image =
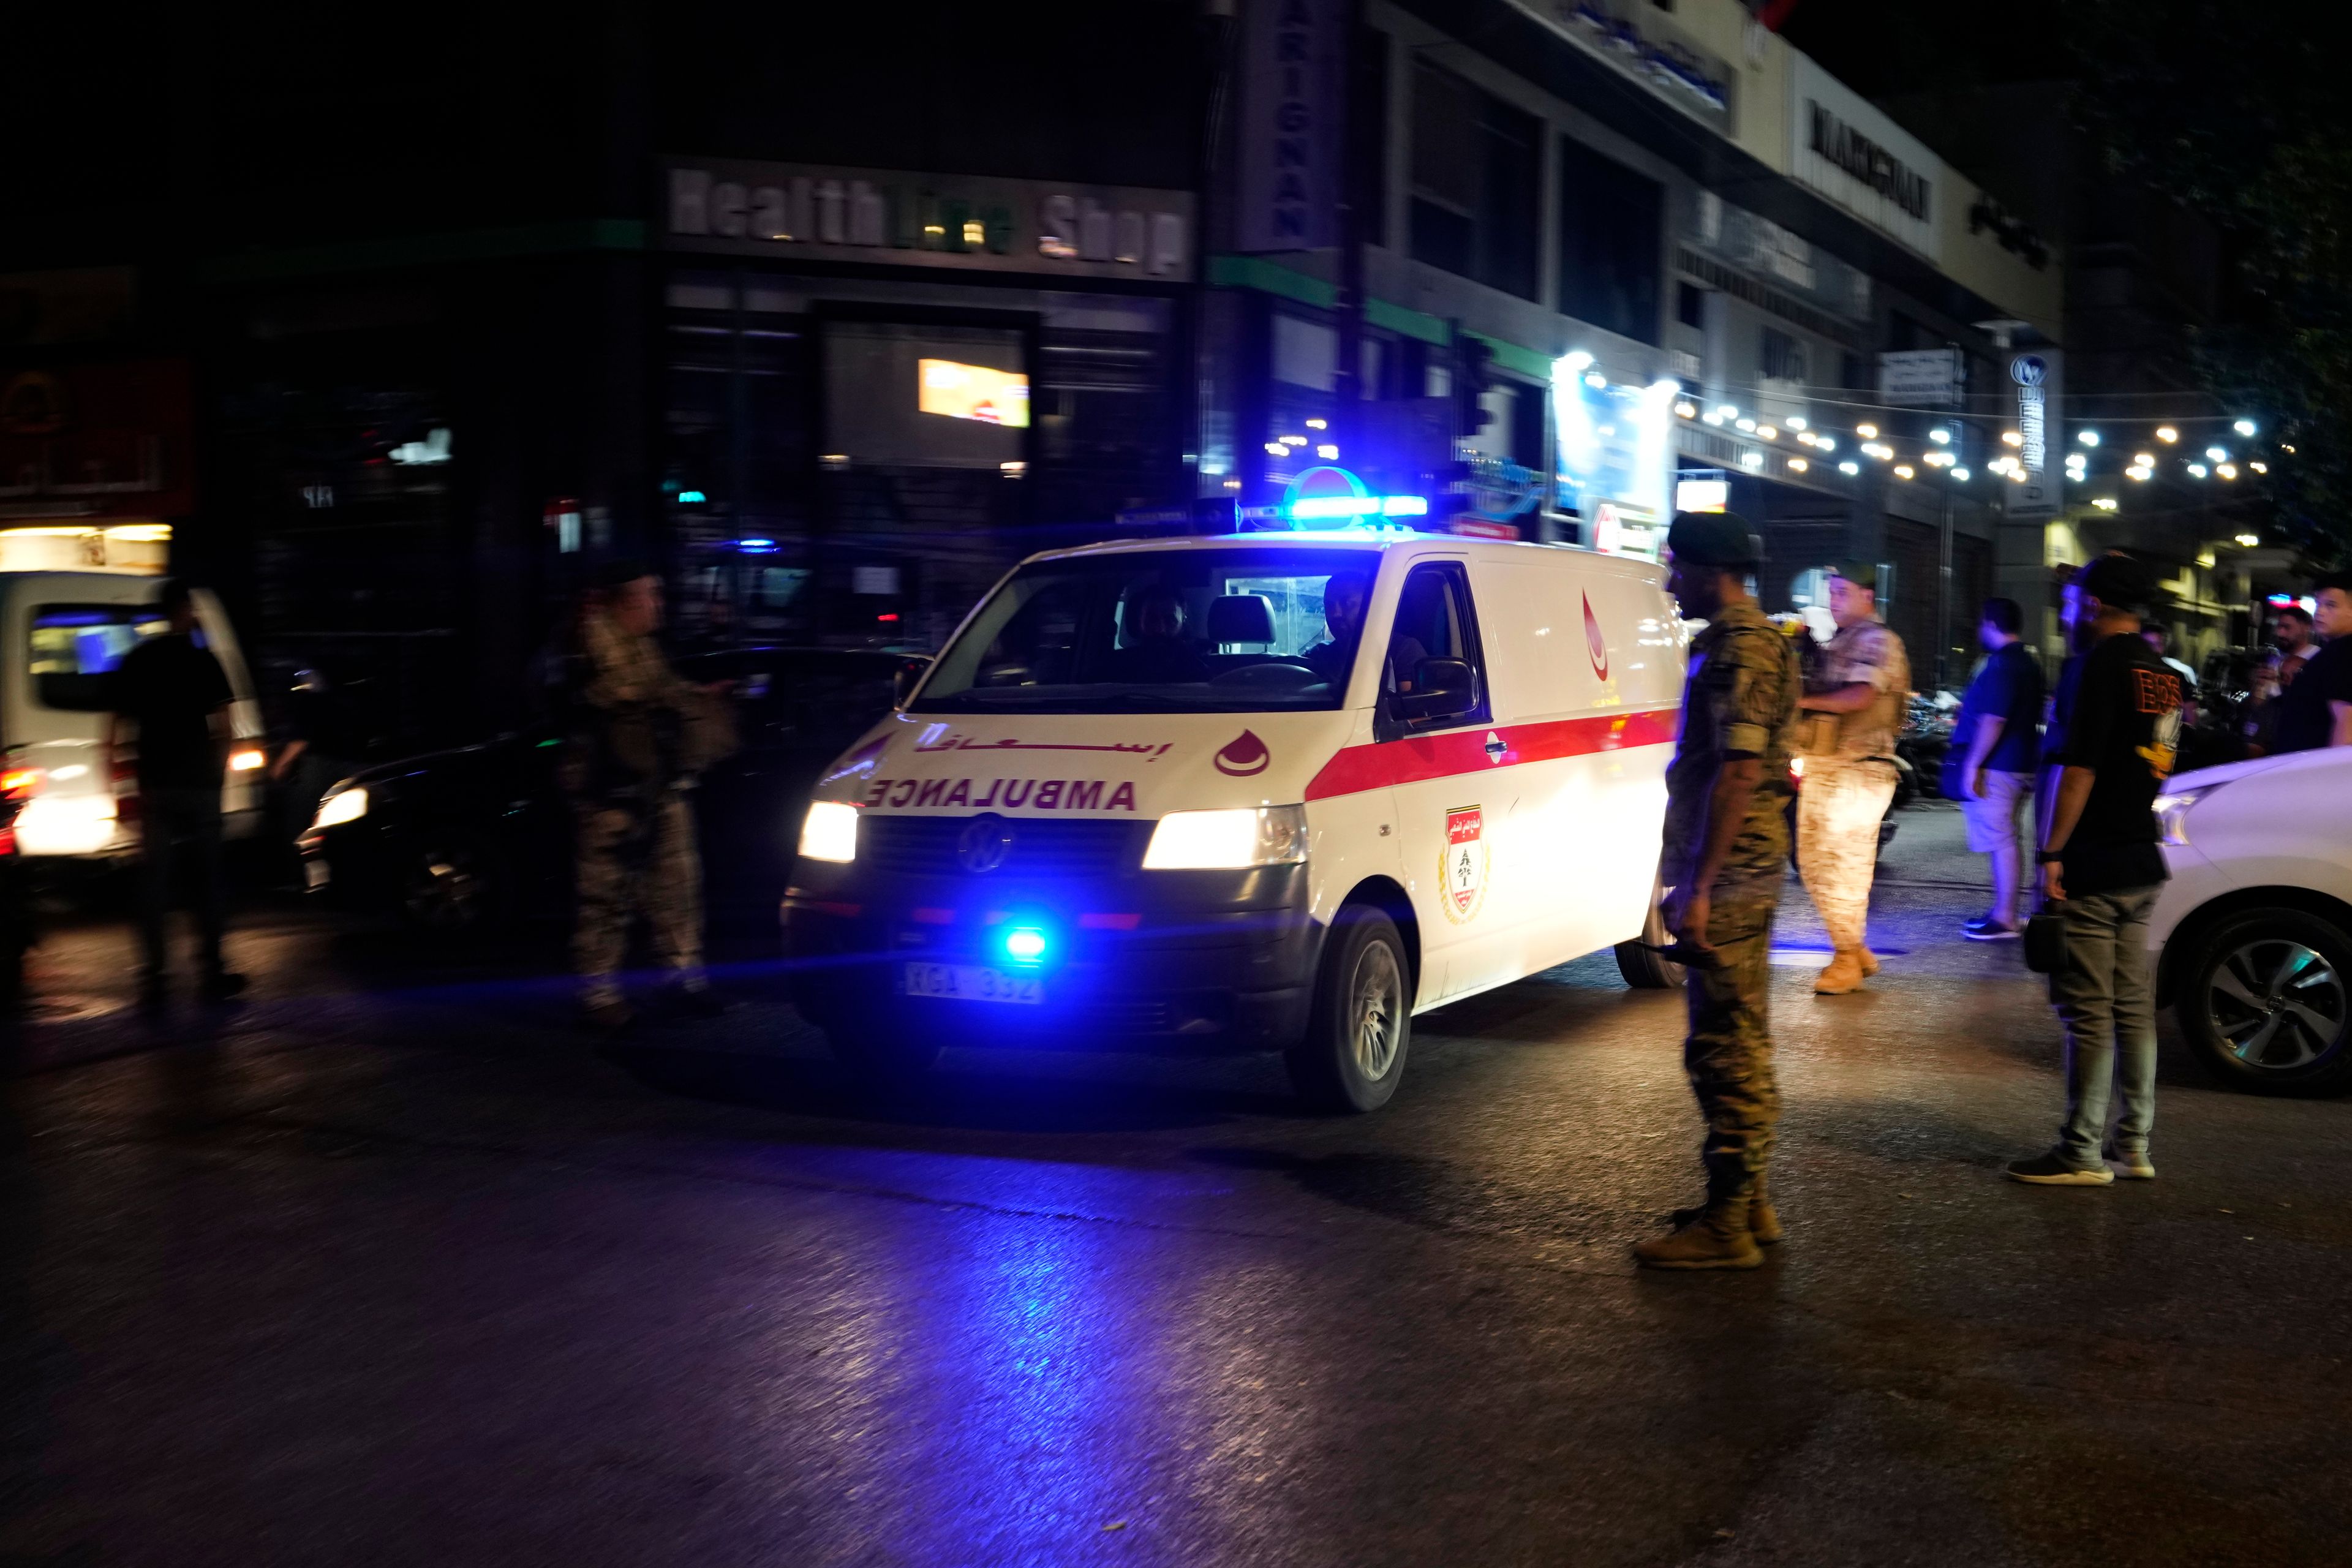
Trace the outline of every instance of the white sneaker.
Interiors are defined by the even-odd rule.
[[[2135,1180],[2155,1180],[2158,1173],[2145,1152],[2127,1153],[2118,1152],[2112,1156],[2109,1163],[2116,1174],[2122,1178]]]

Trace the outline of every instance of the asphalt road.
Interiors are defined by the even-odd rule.
[[[1959,942],[1980,879],[1948,811],[1907,813],[1876,899],[1885,972],[1860,996],[1811,996],[1819,928],[1792,887],[1774,1004],[1786,1110],[1775,1183],[1790,1239],[1755,1274],[1640,1274],[1625,1250],[1696,1191],[1696,1121],[1677,1067],[1678,999],[1623,991],[1602,958],[1422,1017],[1407,1085],[1384,1113],[1353,1121],[1300,1115],[1273,1065],[951,1053],[932,1095],[887,1109],[853,1098],[751,953],[729,976],[740,1007],[601,1058],[567,1028],[562,986],[508,953],[440,960],[285,909],[248,915],[236,950],[259,980],[250,1005],[143,1026],[121,1010],[126,934],[94,921],[61,932],[37,969],[46,999],[0,1106],[0,1564],[1159,1564],[2338,1563],[2347,1556],[2352,1104],[2257,1100],[2214,1089],[2167,1035],[2155,1152],[2160,1181],[2102,1190],[2019,1188],[1997,1168],[2052,1139],[2061,1098],[2053,1025],[2013,951]]]

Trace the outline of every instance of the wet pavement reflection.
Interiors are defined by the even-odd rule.
[[[2096,1192],[2022,1190],[1997,1180],[1999,1163],[2045,1138],[2059,1111],[2055,1039],[2036,983],[1956,932],[1977,896],[1953,821],[1917,813],[1878,897],[1887,945],[1910,949],[1863,995],[1817,1002],[1801,967],[1776,972],[1787,1111],[1778,1188],[1791,1240],[1754,1275],[1641,1276],[1624,1250],[1694,1192],[1697,1127],[1679,1072],[1676,999],[1624,992],[1604,957],[1423,1016],[1405,1091],[1375,1118],[1304,1116],[1272,1064],[953,1051],[925,1092],[881,1101],[856,1090],[773,993],[772,965],[738,952],[724,1018],[662,1026],[601,1053],[567,1026],[560,976],[508,954],[418,966],[295,910],[250,917],[236,940],[262,983],[249,1006],[143,1021],[118,1009],[36,1020],[0,1105],[0,1559],[30,1563],[2107,1563],[2124,1530],[2136,1563],[2332,1562],[2351,1520],[2337,1475],[2352,1398],[2337,1342],[2352,1279],[2352,1155],[2340,1103],[2265,1100],[2216,1090],[2167,1034],[2159,1118],[2162,1182]],[[96,924],[42,955],[47,973],[105,995]]]

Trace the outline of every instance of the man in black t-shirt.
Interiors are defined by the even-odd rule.
[[[2172,768],[2182,718],[2180,678],[2137,635],[2154,586],[2147,570],[2131,557],[2110,552],[2082,568],[2066,589],[2066,612],[2084,653],[2061,761],[2063,771],[2041,854],[2045,893],[2065,921],[2066,957],[2052,990],[2066,1035],[2068,1111],[2057,1146],[2047,1154],[2009,1164],[2011,1178],[2037,1184],[2108,1185],[2118,1173],[2145,1180],[2155,1175],[2147,1150],[2153,1120],[2156,1034],[2147,966],[2147,921],[2167,873],[2151,803]],[[2122,1105],[2113,1141],[2115,1168],[2105,1158],[2108,1102],[2117,1089]]]
[[[161,607],[170,629],[131,649],[114,674],[114,714],[109,740],[110,762],[124,744],[126,722],[134,729],[142,835],[142,1004],[161,1002],[166,968],[165,920],[174,861],[184,857],[193,863],[194,904],[199,924],[202,994],[208,1000],[224,1001],[243,990],[246,978],[225,969],[221,950],[226,921],[221,802],[232,690],[216,658],[194,640],[195,612],[188,585],[173,580],[163,586]]]
[[[2352,574],[2323,578],[2316,592],[2314,627],[2327,641],[2311,657],[2277,700],[2277,714],[2268,751],[2273,754],[2352,744]]]

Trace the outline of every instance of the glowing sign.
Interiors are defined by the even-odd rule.
[[[919,412],[1013,427],[1025,427],[1030,424],[1028,378],[1023,374],[926,357],[919,361]]]
[[[1675,510],[1679,512],[1721,512],[1727,510],[1729,489],[1727,481],[1720,479],[1678,479],[1675,490]]]
[[[1570,367],[1571,355],[1555,363],[1552,388],[1558,434],[1555,459],[1559,499],[1588,521],[1589,542],[1598,548],[1656,560],[1674,490],[1673,405],[1681,390],[1675,381],[1591,385],[1591,377]]]

